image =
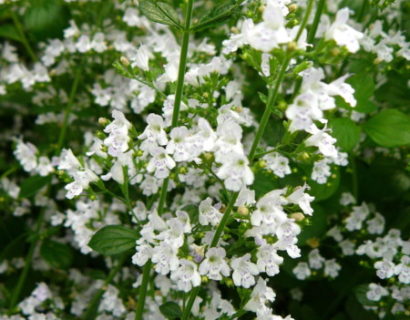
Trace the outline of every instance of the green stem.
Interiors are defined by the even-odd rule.
[[[300,38],[306,26],[310,16],[311,12],[313,8],[314,0],[309,0],[304,17],[300,26],[298,30],[295,40],[296,43]]]
[[[142,320],[143,318],[144,307],[148,284],[149,283],[151,267],[152,267],[152,263],[150,260],[144,265],[142,277],[142,282],[139,291],[139,297],[137,303],[137,307],[135,316],[135,320]]]
[[[19,300],[20,294],[25,282],[29,272],[31,265],[34,253],[38,243],[39,243],[39,238],[38,236],[42,227],[44,219],[44,210],[42,210],[39,215],[37,219],[35,231],[36,237],[32,241],[30,245],[28,253],[25,259],[24,267],[19,277],[16,287],[15,287],[10,300],[10,310],[14,308]]]
[[[82,319],[87,320],[91,320],[95,319],[98,313],[98,309],[103,295],[105,291],[105,287],[112,282],[112,281],[117,274],[121,269],[123,265],[126,260],[127,255],[123,255],[119,261],[116,267],[112,269],[106,278],[103,287],[96,292],[98,293],[95,294],[90,302],[88,307]]]
[[[186,306],[182,315],[181,320],[187,320],[190,314],[190,310],[191,310],[194,303],[197,295],[198,295],[200,288],[200,286],[193,288],[190,295]]]
[[[177,126],[178,122],[183,91],[184,86],[184,82],[187,60],[188,51],[190,34],[190,29],[192,17],[193,0],[189,0],[186,7],[185,16],[185,27],[183,33],[183,37],[180,56],[178,76],[173,111],[172,118],[171,129]],[[158,207],[158,214],[161,215],[162,214],[166,199],[168,189],[169,177],[164,180],[161,190],[160,199]]]
[[[366,10],[369,3],[368,2],[370,1],[366,0],[363,0],[363,3],[361,7],[360,11],[358,15],[357,21],[360,22],[362,22],[365,16]]]
[[[265,130],[271,114],[274,106],[278,97],[279,89],[284,77],[291,58],[288,55],[284,60],[281,67],[279,74],[274,87],[269,90],[268,100],[263,114],[261,120],[260,124],[256,133],[256,135],[251,147],[249,155],[249,161],[252,163],[255,157],[257,148],[263,135]]]
[[[250,164],[251,166],[255,158],[257,148],[263,135],[279,93],[279,89],[285,75],[291,59],[291,55],[287,54],[283,61],[283,62],[274,86],[269,91],[268,100],[263,115],[248,156]],[[211,243],[210,247],[214,247],[217,245],[232,211],[236,200],[240,192],[233,192],[225,212],[218,226]],[[189,316],[193,304],[199,292],[199,287],[194,287],[191,291],[187,306],[184,310],[181,320],[187,320]],[[301,36],[302,32],[306,25],[313,6],[313,0],[309,0],[307,10],[295,40],[297,42]]]
[[[183,36],[180,55],[177,83],[172,118],[171,129],[177,126],[178,124],[180,109],[182,99],[184,84],[185,73],[186,69],[191,25],[193,6],[193,0],[188,0],[185,10],[185,26],[183,32]],[[142,320],[145,303],[147,288],[150,276],[150,271],[153,263],[149,260],[144,266],[142,283],[140,289],[135,319],[138,320]],[[160,197],[157,211],[160,216],[163,212],[166,201],[169,181],[169,177],[168,176],[163,182],[161,189]]]
[[[187,61],[187,56],[189,44],[190,32],[191,20],[192,18],[193,0],[189,0],[186,7],[185,16],[185,28],[183,32],[183,37],[180,56],[178,76],[175,97],[172,119],[172,123],[171,128],[173,128],[178,125],[179,114],[184,84],[184,80]]]
[[[317,6],[314,19],[308,34],[307,42],[310,44],[312,44],[315,38],[316,33],[319,25],[321,16],[323,12],[325,4],[325,0],[319,0]]]
[[[167,193],[168,189],[169,179],[168,176],[164,181],[162,186],[160,195],[158,207],[157,211],[158,215],[162,215],[164,208],[166,200]]]
[[[70,94],[67,106],[64,111],[64,116],[63,123],[59,136],[56,149],[58,154],[60,152],[63,146],[68,126],[68,122],[72,106],[73,106],[75,96],[77,92],[78,86],[80,79],[81,75],[81,71],[82,70],[78,69],[74,79],[73,84],[71,88]]]
[[[225,227],[228,220],[231,212],[233,209],[236,200],[240,192],[236,192],[231,194],[231,197],[227,207],[223,216],[212,239],[210,247],[214,247],[218,245],[219,240]]]
[[[32,49],[26,36],[25,35],[23,28],[16,14],[12,9],[11,11],[11,17],[17,30],[19,34],[23,45],[33,61],[38,61],[38,58]]]

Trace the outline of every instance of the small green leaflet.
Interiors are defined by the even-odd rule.
[[[384,147],[396,147],[408,145],[410,144],[410,116],[395,109],[386,109],[368,120],[364,125],[364,130],[374,142]]]
[[[17,30],[14,25],[10,24],[5,24],[0,27],[0,37],[1,37],[17,41],[21,42],[21,38]]]
[[[170,4],[163,2],[151,0],[144,0],[140,2],[139,7],[143,15],[147,17],[151,21],[175,27],[179,29],[184,29],[180,21],[178,14],[175,10]]]
[[[194,25],[191,29],[193,31],[199,31],[213,26],[224,21],[232,16],[237,8],[240,6],[241,0],[238,4],[236,1],[226,1],[219,4],[210,10],[208,14],[200,18],[199,22]]]
[[[36,175],[28,178],[21,183],[19,197],[22,198],[26,198],[30,197],[34,195],[42,188],[47,185],[51,182],[51,176],[47,176],[43,177],[43,176]]]
[[[159,307],[161,313],[168,319],[177,319],[181,317],[182,316],[182,312],[181,309],[177,303],[173,302],[166,302]]]
[[[336,144],[345,152],[350,152],[356,147],[359,142],[360,138],[361,129],[356,123],[351,120],[347,118],[338,118],[330,120],[329,125],[332,130],[332,136],[337,139]]]
[[[51,240],[44,240],[41,246],[40,253],[42,257],[46,260],[49,265],[55,268],[67,268],[71,266],[73,259],[73,251],[71,247],[65,244]]]
[[[112,225],[104,227],[95,233],[89,243],[89,246],[95,251],[103,255],[109,256],[119,254],[124,252],[135,247],[135,242],[139,237],[138,232],[127,227],[119,225]]]

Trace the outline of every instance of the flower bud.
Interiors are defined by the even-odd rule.
[[[249,214],[249,210],[248,208],[244,206],[242,206],[238,207],[238,210],[237,210],[240,215],[244,216],[248,216]]]
[[[123,66],[128,67],[130,65],[130,61],[124,56],[121,56],[120,61]]]
[[[293,3],[289,5],[288,8],[290,13],[293,12],[295,12],[296,11],[298,7],[297,4]]]
[[[186,174],[188,171],[187,167],[183,166],[179,168],[178,171],[179,174]]]
[[[294,41],[290,41],[292,42],[289,42],[287,47],[288,51],[295,51],[297,48],[297,43]]]
[[[290,216],[290,218],[294,219],[296,221],[301,221],[305,219],[305,215],[304,217],[303,213],[299,212],[294,212],[296,213],[292,213]]]
[[[98,119],[98,123],[103,126],[105,126],[110,122],[107,118],[103,117],[101,117]]]
[[[333,48],[330,52],[332,56],[336,57],[336,56],[340,55],[341,52],[339,48]]]
[[[260,168],[265,168],[267,165],[266,161],[262,159],[257,162],[257,163]]]
[[[307,240],[306,243],[312,248],[318,248],[320,244],[319,239],[315,238],[311,238]]]

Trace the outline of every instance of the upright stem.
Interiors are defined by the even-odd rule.
[[[268,101],[267,101],[263,115],[248,156],[250,164],[252,165],[256,154],[256,150],[265,131],[266,127],[279,93],[279,89],[285,75],[291,59],[291,56],[288,52],[283,61],[277,78],[274,86],[269,90]],[[211,243],[210,247],[215,247],[218,243],[228,220],[231,212],[232,211],[236,200],[240,192],[232,192],[231,197],[226,210],[218,226]],[[191,290],[187,305],[180,320],[187,320],[189,317],[191,309],[199,292],[200,287],[196,287]],[[309,0],[305,15],[295,39],[296,43],[298,41],[307,23],[308,19],[313,7],[313,0]]]
[[[149,281],[150,277],[150,273],[152,265],[152,263],[149,259],[148,262],[144,265],[143,269],[142,280],[140,288],[140,292],[137,304],[135,319],[138,320],[143,319],[143,315],[146,296]]]
[[[185,28],[183,32],[183,37],[180,56],[178,77],[173,111],[172,122],[171,129],[178,125],[178,121],[181,101],[182,100],[182,96],[184,84],[184,80],[187,60],[187,56],[189,44],[190,32],[191,22],[192,16],[193,0],[189,0],[186,7],[185,16]]]
[[[192,18],[193,0],[188,0],[185,13],[185,28],[183,32],[182,46],[181,47],[177,85],[176,90],[172,118],[171,129],[177,126],[178,124],[181,103],[184,85],[185,72],[186,68],[188,51],[189,43],[191,22]],[[169,180],[168,176],[164,181],[161,190],[159,205],[157,210],[159,215],[161,215],[163,211],[166,200],[168,186]]]
[[[185,10],[185,27],[183,31],[183,36],[180,55],[178,76],[177,81],[171,127],[171,129],[177,126],[178,124],[180,109],[182,99],[188,51],[190,34],[193,6],[193,0],[188,0]],[[139,293],[136,312],[135,320],[142,320],[144,309],[147,289],[152,265],[152,261],[148,261],[144,266],[143,270],[142,281]],[[157,211],[160,216],[162,214],[165,206],[169,180],[168,176],[164,181],[161,190],[159,202]]]
[[[261,120],[260,124],[256,133],[255,138],[252,144],[249,155],[249,160],[251,163],[254,159],[256,152],[258,146],[266,128],[268,122],[274,106],[278,97],[279,89],[284,77],[290,61],[290,56],[287,56],[283,62],[277,79],[274,86],[269,90],[268,100],[263,114]]]
[[[12,294],[10,302],[10,310],[14,308],[19,300],[20,294],[28,275],[31,265],[34,253],[38,243],[39,238],[39,234],[43,224],[44,218],[44,208],[40,213],[37,219],[35,231],[36,236],[32,241],[30,245],[29,250],[25,259],[24,267],[20,275],[16,286]]]
[[[58,154],[61,150],[63,146],[67,130],[69,118],[72,106],[73,106],[75,96],[77,92],[79,81],[81,76],[81,72],[79,68],[76,74],[71,89],[68,102],[66,107],[64,111],[64,115],[62,127],[59,136],[56,149]]]
[[[123,255],[118,262],[117,266],[111,270],[104,282],[104,284],[102,288],[98,290],[98,291],[93,297],[89,304],[87,309],[82,319],[87,320],[92,320],[96,318],[101,299],[105,291],[104,287],[111,283],[111,282],[119,271],[120,271],[123,265],[126,260],[127,255]]]
[[[311,12],[313,8],[314,0],[309,0],[308,4],[307,5],[306,11],[300,26],[299,27],[297,35],[295,39],[296,43],[299,40],[306,26],[310,16]]]
[[[23,28],[16,14],[12,9],[11,11],[11,17],[18,32],[21,39],[22,43],[26,50],[29,55],[34,62],[38,61],[38,58],[32,49],[26,36],[25,35]]]
[[[320,22],[320,19],[324,9],[325,4],[325,0],[319,0],[317,6],[314,19],[308,34],[308,39],[307,41],[310,45],[314,41],[318,26]]]

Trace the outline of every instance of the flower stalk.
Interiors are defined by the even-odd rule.
[[[180,109],[183,93],[185,73],[186,69],[189,44],[191,23],[192,19],[193,4],[193,0],[188,0],[185,10],[185,24],[183,32],[183,36],[180,55],[179,67],[175,97],[172,118],[171,129],[177,126],[178,124]],[[152,263],[150,260],[143,267],[142,281],[139,293],[139,297],[138,299],[135,320],[142,320],[144,309],[147,290]],[[159,216],[162,214],[165,206],[169,181],[169,177],[166,177],[162,185],[157,211]]]

